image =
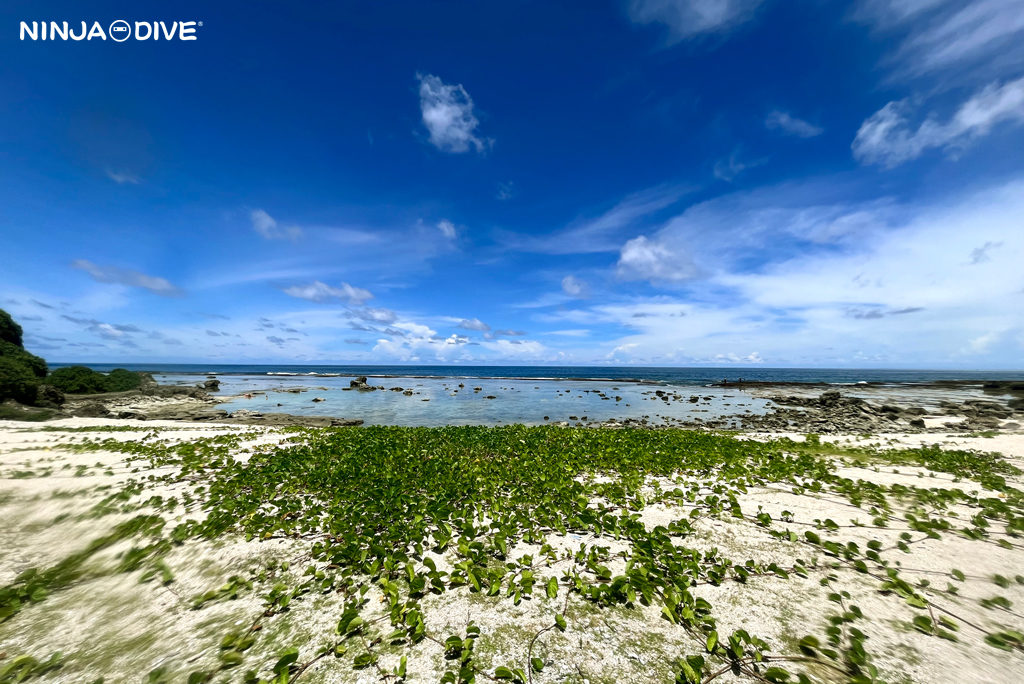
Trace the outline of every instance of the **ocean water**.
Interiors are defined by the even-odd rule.
[[[914,400],[914,385],[939,380],[1024,379],[1024,372],[812,369],[501,366],[391,366],[135,364],[121,367],[150,371],[161,384],[195,385],[214,373],[221,382],[220,396],[235,397],[220,406],[228,411],[245,410],[364,419],[365,423],[414,426],[605,421],[625,418],[646,419],[652,424],[671,424],[677,420],[702,421],[746,413],[767,413],[770,403],[736,387],[710,387],[709,383],[743,380],[804,383],[828,383],[865,398],[880,391],[877,383],[886,383],[885,392],[899,392],[906,401]],[[925,406],[941,399],[961,399],[981,393],[951,389],[919,402]],[[385,391],[347,391],[351,379],[366,375],[371,385],[385,387]],[[99,371],[113,370],[114,364],[87,364]],[[681,396],[667,401],[655,394],[657,390]],[[413,390],[412,396],[389,389],[395,387]],[[821,392],[821,387],[808,387],[808,391]]]
[[[741,379],[750,381],[849,384],[861,382],[904,383],[918,383],[942,380],[1024,380],[1024,371],[857,369],[768,368],[713,368],[658,367],[512,366],[357,365],[251,365],[229,364],[102,364],[82,363],[101,372],[118,367],[164,374],[185,375],[243,375],[264,376],[270,374],[333,374],[346,376],[471,378],[476,377],[548,379],[601,378],[616,380],[634,379],[676,385],[703,385],[725,379],[732,381]],[[73,364],[50,364],[54,367]]]

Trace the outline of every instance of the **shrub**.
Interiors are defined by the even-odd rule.
[[[37,389],[37,380],[34,374],[26,366],[14,359],[6,357],[0,357],[0,399],[13,399],[22,403],[30,404],[35,401]]]
[[[0,340],[10,343],[19,348],[23,347],[22,335],[23,333],[21,326],[13,320],[9,313],[0,308]]]
[[[106,376],[85,366],[70,366],[57,369],[47,377],[47,383],[65,392],[73,394],[87,394],[102,393],[106,391]]]
[[[46,376],[48,370],[46,362],[41,358],[6,340],[0,341],[0,358],[8,358],[28,368],[36,378],[42,378]]]
[[[141,385],[142,378],[140,374],[121,368],[112,370],[106,377],[105,382],[106,391],[111,392],[119,392],[137,389]]]

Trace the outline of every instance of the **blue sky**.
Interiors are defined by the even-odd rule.
[[[53,361],[139,362],[510,363],[861,367],[1022,368],[1024,338],[1024,1],[633,0],[606,2],[157,3],[15,2],[0,9],[0,304],[23,322],[28,348]],[[115,21],[199,21],[195,41],[20,41],[20,21]]]

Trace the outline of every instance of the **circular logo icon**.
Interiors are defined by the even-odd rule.
[[[130,25],[125,20],[116,20],[109,26],[109,35],[111,39],[117,42],[124,42],[130,37],[131,33]]]

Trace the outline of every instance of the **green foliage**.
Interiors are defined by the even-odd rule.
[[[119,392],[137,389],[141,384],[142,376],[138,373],[121,368],[115,369],[108,374],[104,374],[84,366],[70,366],[57,369],[48,376],[46,382],[70,394],[94,394],[110,392]]]
[[[970,493],[955,489],[885,485],[842,477],[826,455],[788,441],[758,442],[683,430],[588,430],[547,427],[374,428],[286,429],[284,446],[251,449],[242,460],[235,455],[252,436],[235,433],[184,442],[84,437],[70,449],[124,452],[127,461],[149,460],[152,483],[189,487],[179,502],[196,514],[168,531],[141,521],[131,535],[161,537],[148,546],[134,547],[120,556],[122,570],[140,569],[143,581],[175,582],[161,555],[169,543],[242,537],[250,541],[282,540],[304,547],[296,568],[277,560],[250,573],[240,569],[191,598],[194,610],[214,609],[217,602],[262,600],[254,626],[236,625],[221,639],[215,670],[258,666],[265,624],[330,594],[345,604],[332,630],[297,650],[263,652],[263,669],[240,677],[243,681],[280,684],[298,679],[317,659],[330,656],[342,667],[402,678],[414,644],[427,640],[444,649],[444,682],[529,681],[533,673],[558,670],[537,637],[585,639],[587,626],[571,609],[651,610],[665,620],[664,628],[685,635],[691,651],[670,663],[678,682],[708,682],[731,673],[754,681],[805,682],[807,677],[783,669],[796,661],[837,675],[834,681],[873,682],[879,677],[861,621],[867,618],[837,579],[842,570],[877,579],[882,593],[910,614],[904,624],[928,637],[956,640],[961,623],[935,611],[929,583],[902,577],[890,554],[910,553],[918,541],[955,534],[996,543],[989,535],[1024,534],[1022,493],[1005,482],[1016,469],[994,455],[926,448],[899,452],[901,461],[986,482],[991,491]],[[787,654],[773,655],[765,641],[743,630],[723,631],[699,586],[808,576],[813,572],[834,607],[821,634],[804,637]],[[518,662],[478,660],[474,650],[480,629],[471,623],[463,633],[437,632],[420,600],[455,590],[475,602],[535,602],[549,615]],[[828,518],[741,510],[743,492],[767,486],[845,499],[890,528],[881,539],[840,542],[844,526]],[[792,555],[792,565],[732,559],[703,543],[688,545],[697,523],[716,518],[770,535]],[[0,592],[0,620],[78,579],[82,557],[73,563],[22,576]],[[650,528],[638,513],[651,504],[678,508],[680,518]],[[986,640],[997,649],[1021,648],[1016,632],[994,630]],[[940,512],[961,505],[980,512],[957,529]],[[139,486],[111,496],[102,510],[122,513]],[[1013,608],[1009,600],[997,596],[981,602],[997,618]],[[572,549],[555,551],[549,537],[587,539]],[[1024,577],[992,576],[1004,589]],[[613,554],[606,545],[612,538],[623,551]],[[205,681],[214,675],[200,671],[193,681]],[[953,570],[952,578],[967,582],[966,574]],[[149,501],[160,510],[171,501]],[[814,560],[800,559],[803,548]]]
[[[0,341],[7,342],[19,348],[23,347],[23,331],[20,325],[12,319],[9,313],[0,308]]]
[[[25,404],[30,404],[35,401],[37,389],[36,377],[26,366],[9,357],[0,357],[0,399],[12,399]]]
[[[19,346],[7,341],[0,341],[0,358],[6,358],[14,361],[26,367],[35,377],[40,378],[45,377],[47,373],[47,366],[45,361],[41,358],[28,352]]]
[[[121,368],[116,368],[106,375],[104,383],[107,392],[119,392],[137,389],[141,385],[142,378],[140,374]]]
[[[89,394],[106,392],[106,378],[103,374],[83,366],[69,366],[57,369],[48,376],[47,382],[65,392],[75,394]]]
[[[15,657],[8,662],[0,662],[0,683],[15,682],[20,682],[58,670],[63,664],[63,654],[57,651],[44,661],[40,661],[36,658],[29,655],[23,655]]]

